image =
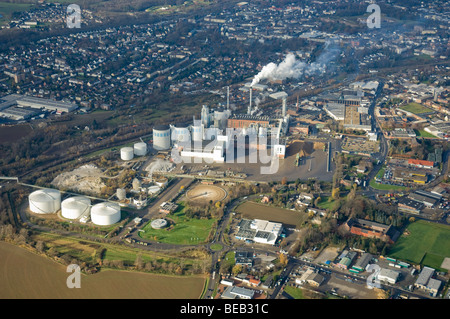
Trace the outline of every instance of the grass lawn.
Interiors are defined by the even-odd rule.
[[[415,130],[416,136],[427,138],[438,138],[432,134],[427,132],[424,130]]]
[[[432,268],[439,269],[442,262],[445,257],[450,257],[450,228],[449,226],[423,221],[416,221],[408,226],[407,229],[410,233],[409,235],[403,234],[389,252],[389,256],[414,263],[418,264],[421,263]]]
[[[404,190],[408,187],[403,186],[391,185],[378,183],[374,180],[372,179],[369,184],[372,188],[380,190],[394,190],[392,191],[399,190]]]
[[[306,299],[303,295],[303,289],[292,286],[286,286],[284,291],[295,299]]]
[[[329,198],[331,198],[327,196],[323,196],[317,206],[321,209],[325,209],[324,210],[328,209],[332,210],[334,208],[335,204],[336,201],[334,200],[329,201]]]
[[[401,109],[410,112],[414,114],[419,114],[431,112],[432,110],[423,106],[420,104],[413,102],[412,102],[400,108]]]
[[[216,219],[198,219],[186,217],[184,210],[186,209],[181,203],[177,210],[173,213],[168,215],[167,219],[171,220],[175,224],[163,229],[153,229],[150,222],[143,228],[144,232],[139,233],[142,238],[155,240],[166,243],[187,245],[192,244],[197,244],[205,242],[209,234]]]

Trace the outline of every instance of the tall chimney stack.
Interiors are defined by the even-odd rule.
[[[253,89],[254,88],[250,87],[250,97],[249,101],[248,112],[247,112],[249,116],[251,114],[252,104],[252,93]]]
[[[287,99],[285,96],[282,100],[282,117],[284,118],[286,116],[287,110]]]

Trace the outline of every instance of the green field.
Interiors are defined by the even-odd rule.
[[[303,289],[292,286],[286,286],[285,288],[285,292],[291,296],[292,298],[297,299],[306,299],[303,295]]]
[[[389,256],[398,259],[417,264],[429,266],[436,269],[440,269],[441,264],[445,257],[450,257],[450,228],[449,226],[423,221],[416,221],[408,226],[407,230],[411,233],[407,235],[404,233],[389,252]]]
[[[407,105],[400,108],[401,109],[414,114],[419,114],[431,112],[432,110],[423,106],[420,104],[414,102],[407,104]]]
[[[147,239],[156,240],[163,243],[187,245],[203,243],[206,241],[214,223],[216,220],[212,218],[210,219],[198,219],[186,217],[184,210],[185,208],[182,203],[174,213],[167,215],[167,219],[174,224],[164,229],[153,229],[150,222],[143,228],[144,232],[139,233],[142,238]]]
[[[432,135],[433,134],[427,132],[424,130],[415,130],[416,136],[427,138],[437,138],[436,136]]]
[[[369,183],[370,186],[375,189],[382,190],[393,190],[391,191],[400,190],[404,190],[408,187],[403,186],[391,185],[378,183],[374,180],[372,179]]]
[[[0,2],[0,16],[1,14],[0,20],[0,24],[3,24],[9,21],[11,17],[14,12],[18,12],[25,11],[33,5],[31,4],[24,4],[14,3]]]
[[[324,197],[321,197],[321,201],[316,205],[321,209],[327,210],[325,209],[333,210],[336,204],[336,200],[333,200],[329,201],[330,197],[326,196],[322,196]]]

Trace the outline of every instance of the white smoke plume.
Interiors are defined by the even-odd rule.
[[[284,80],[288,78],[293,78],[297,79],[304,75],[316,74],[325,72],[327,64],[338,54],[339,50],[336,47],[330,48],[330,42],[326,42],[324,51],[315,62],[309,63],[297,60],[294,54],[292,53],[287,54],[284,60],[278,64],[278,65],[272,62],[264,66],[260,72],[255,76],[251,84],[252,86],[264,79],[279,80]]]

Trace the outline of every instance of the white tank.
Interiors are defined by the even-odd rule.
[[[34,192],[29,195],[29,207],[32,212],[39,214],[47,214],[56,213],[61,207],[61,194],[59,190],[51,189],[41,189],[43,190],[38,190]]]
[[[118,204],[110,202],[103,202],[92,206],[91,211],[91,219],[94,224],[102,226],[111,225],[120,221],[121,215],[120,207]]]
[[[125,161],[127,161],[133,159],[134,155],[134,149],[131,147],[122,147],[120,151],[121,155],[121,159]]]
[[[170,126],[166,125],[158,125],[153,128],[153,148],[156,150],[167,150],[170,148],[171,142],[171,133]]]
[[[139,142],[134,144],[134,155],[139,156],[145,156],[147,153],[147,144],[144,142]]]
[[[176,142],[189,142],[190,140],[190,133],[189,129],[187,125],[179,124],[173,127],[172,140]]]
[[[90,199],[84,196],[75,196],[70,198],[65,199],[61,204],[61,213],[63,217],[70,219],[77,219],[83,215],[88,215],[90,211],[91,201]]]
[[[154,229],[161,229],[167,226],[167,220],[163,219],[156,219],[151,222],[151,227]]]

